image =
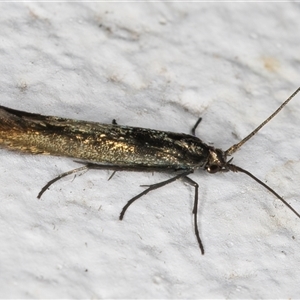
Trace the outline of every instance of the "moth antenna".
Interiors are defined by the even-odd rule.
[[[271,188],[263,182],[248,171],[237,166],[232,164],[228,164],[227,166],[229,170],[233,171],[234,172],[240,172],[244,173],[253,179],[258,183],[268,190],[287,206],[290,210],[294,212],[298,218],[300,218],[300,214],[285,200],[280,196]]]
[[[298,87],[298,89],[285,101],[281,104],[277,110],[273,113],[263,122],[247,136],[238,143],[232,146],[227,150],[225,152],[226,155],[229,156],[233,154],[235,152],[245,143],[251,138],[265,125],[275,116],[287,105],[289,101],[293,99],[300,90],[300,87]]]

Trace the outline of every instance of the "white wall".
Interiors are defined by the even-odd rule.
[[[23,155],[1,149],[0,179],[1,183],[0,236],[0,296],[20,298],[239,298],[299,298],[300,220],[276,198],[243,174],[207,174],[200,170],[191,176],[200,185],[199,225],[206,253],[201,257],[193,231],[192,214],[193,189],[182,182],[177,182],[147,195],[130,207],[123,222],[118,221],[119,212],[129,199],[144,189],[138,185],[158,182],[167,178],[165,174],[117,173],[109,182],[110,171],[90,171],[83,176],[66,178],[53,185],[40,201],[35,198],[40,188],[53,177],[78,165],[71,160],[58,157]],[[224,150],[244,137],[281,104],[300,84],[300,68],[299,3],[35,3],[1,3],[0,38],[1,105],[32,112],[109,123],[114,118],[121,124],[188,133],[198,117],[204,118],[196,134],[206,142]],[[250,171],[272,187],[300,212],[299,95],[270,123],[234,156],[234,163]]]

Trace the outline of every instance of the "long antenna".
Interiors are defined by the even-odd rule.
[[[300,86],[288,99],[281,104],[277,110],[273,113],[263,122],[247,136],[242,140],[239,143],[235,144],[225,151],[225,154],[228,156],[232,155],[235,152],[245,143],[252,137],[265,125],[275,116],[287,105],[289,101],[293,99],[300,90]]]
[[[300,216],[298,212],[285,200],[271,188],[263,182],[248,171],[237,166],[232,164],[228,164],[228,169],[234,172],[241,172],[247,175],[253,179],[258,183],[268,190],[287,206],[299,219],[300,217]]]

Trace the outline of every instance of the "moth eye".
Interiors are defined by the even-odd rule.
[[[219,171],[220,170],[220,166],[218,165],[212,165],[208,167],[207,170],[209,173],[215,173]]]

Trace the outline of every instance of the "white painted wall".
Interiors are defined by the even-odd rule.
[[[43,185],[61,172],[77,167],[73,161],[65,158],[27,155],[1,150],[0,177],[1,182],[0,237],[0,297],[5,298],[286,298],[298,298],[300,291],[300,220],[268,192],[242,174],[222,174],[212,175],[199,171],[191,176],[200,186],[199,224],[206,254],[201,257],[193,231],[192,214],[193,188],[178,182],[149,194],[134,204],[128,211],[123,222],[118,221],[119,213],[127,201],[143,189],[138,185],[158,182],[169,177],[162,174],[118,173],[109,182],[110,171],[90,171],[83,176],[64,179],[52,186],[40,201],[35,198]],[[272,112],[300,85],[300,3],[1,3],[0,38],[1,105],[32,112],[109,123],[114,118],[121,124],[188,133],[198,116],[204,117],[196,134],[208,143],[226,149],[244,137]],[[300,190],[299,129],[300,99],[299,95],[277,117],[234,156],[234,162],[252,172],[272,187],[300,212]]]

